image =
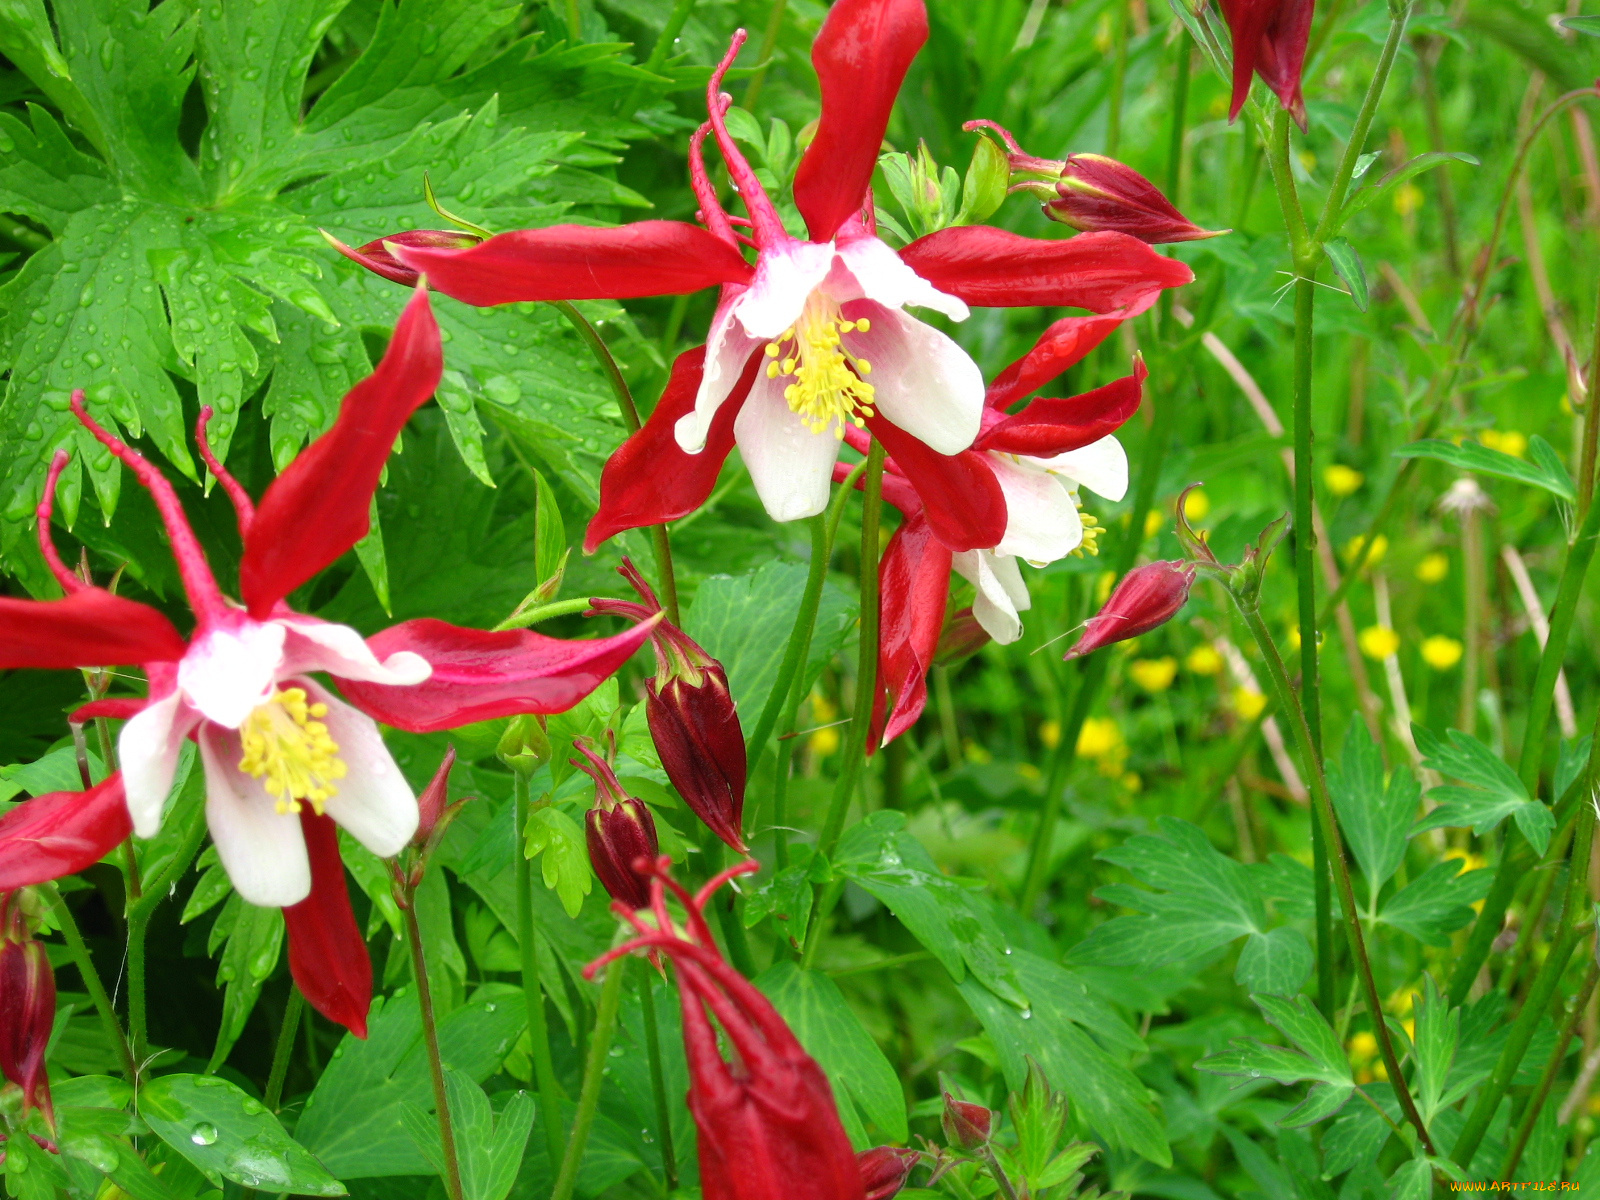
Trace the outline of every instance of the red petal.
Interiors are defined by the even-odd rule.
[[[821,86],[822,112],[814,139],[803,157],[794,181],[794,196],[814,242],[828,242],[847,218],[860,209],[875,166],[889,118],[906,71],[929,35],[923,0],[839,0],[832,7],[813,45],[812,58]]]
[[[1000,485],[981,452],[968,450],[952,456],[941,455],[885,419],[869,418],[867,424],[911,483],[923,503],[928,523],[939,540],[952,551],[992,548],[1003,539],[1008,513]]]
[[[340,679],[340,688],[351,702],[378,721],[414,733],[434,732],[473,722],[517,714],[562,712],[574,706],[621,666],[648,637],[657,621],[647,620],[614,637],[588,640],[560,640],[524,630],[492,632],[463,628],[433,619],[417,619],[397,625],[368,639],[368,644],[380,661],[401,649],[416,652],[432,664],[433,676],[417,686],[396,686]]]
[[[87,791],[50,793],[32,798],[0,817],[0,892],[10,891],[81,871],[102,859],[133,832],[119,772]]]
[[[986,391],[986,406],[1002,409],[1046,384],[1080,361],[1116,329],[1129,314],[1118,313],[1110,316],[1075,317],[1062,318],[1051,325],[1024,356],[1010,364],[997,375]]]
[[[979,436],[975,449],[1047,458],[1086,446],[1116,431],[1138,410],[1142,397],[1142,384],[1148,372],[1140,360],[1134,374],[1073,398],[1040,398]]]
[[[909,480],[899,473],[893,461],[886,461],[882,484],[882,496],[885,502],[889,503],[905,516],[917,515],[923,510],[923,504]],[[843,484],[859,463],[836,462],[833,469],[833,482]],[[853,487],[858,491],[864,490],[865,474],[857,477]]]
[[[335,425],[303,451],[266,491],[246,538],[240,573],[242,594],[253,617],[265,620],[276,603],[354,546],[368,532],[370,503],[395,440],[411,414],[433,394],[443,370],[440,336],[425,289],[418,289],[403,312],[377,371],[353,387],[343,400]]]
[[[125,697],[113,697],[91,702],[81,706],[70,714],[69,720],[74,723],[82,724],[96,718],[123,720],[130,719],[148,706],[149,700],[145,698]]]
[[[588,526],[584,544],[584,553],[592,553],[603,541],[625,530],[681,519],[699,507],[712,492],[721,468],[734,443],[734,420],[747,395],[761,361],[760,353],[752,355],[735,387],[714,417],[704,449],[696,455],[681,450],[673,430],[677,421],[693,409],[702,374],[706,347],[701,345],[678,356],[662,396],[641,430],[629,437],[607,461],[602,471],[600,507]]]
[[[874,735],[873,746],[885,744],[910,727],[920,716],[927,700],[926,676],[937,651],[947,604],[952,555],[937,539],[922,515],[909,517],[891,539],[880,564],[880,632],[879,677],[890,702],[887,724],[880,738]]]
[[[988,226],[951,227],[921,238],[899,252],[904,262],[933,286],[976,306],[1068,306],[1104,313],[1146,300],[1160,290],[1193,282],[1193,274],[1185,264],[1162,255],[1134,237],[1109,231],[1085,233],[1061,240],[1034,239]]]
[[[522,301],[614,299],[683,294],[726,283],[747,283],[754,272],[736,248],[699,226],[670,221],[645,221],[614,228],[562,225],[503,233],[469,249],[457,250],[395,246],[395,257],[426,275],[429,285],[466,303],[483,306]]]
[[[1274,92],[1302,130],[1306,129],[1306,117],[1301,87],[1303,68],[1313,16],[1314,0],[1284,0],[1274,5],[1261,37],[1254,68]]]
[[[334,821],[305,809],[300,816],[311,870],[312,891],[305,900],[282,909],[289,940],[289,967],[296,984],[314,1009],[362,1039],[366,1037],[372,989],[371,958],[352,911]]]
[[[96,666],[136,665],[156,661],[176,661],[182,658],[188,646],[165,616],[153,608],[97,588],[85,588],[65,598],[43,602],[0,596],[0,669],[65,669]]]

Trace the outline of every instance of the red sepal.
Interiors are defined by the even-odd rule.
[[[697,666],[703,682],[697,687],[678,675],[647,680],[646,718],[662,767],[689,807],[715,835],[739,853],[747,852],[742,833],[742,814],[747,778],[747,761],[742,729],[722,665],[713,661]]]
[[[0,891],[9,891],[79,872],[101,860],[132,833],[120,772],[113,774],[90,790],[47,793],[29,800],[0,817]]]
[[[266,619],[276,603],[345,553],[368,533],[370,504],[395,441],[411,414],[434,394],[443,370],[441,340],[425,288],[419,288],[404,309],[385,353],[375,372],[346,393],[336,423],[302,452],[268,488],[250,524],[240,569],[241,592],[253,618]]]
[[[609,807],[599,802],[586,814],[586,842],[591,864],[603,887],[611,898],[635,910],[647,907],[650,902],[649,879],[636,870],[634,864],[641,858],[654,862],[659,852],[658,836],[653,817],[647,807],[636,798],[624,796],[622,800]]]
[[[1062,318],[1050,325],[1026,354],[1003,369],[988,387],[984,403],[991,408],[1002,409],[1048,383],[1088,355],[1131,314],[1118,313],[1104,316]]]
[[[908,67],[928,37],[928,22],[923,0],[840,0],[831,7],[812,48],[812,60],[820,82],[822,109],[816,133],[801,162],[794,181],[794,197],[814,242],[829,242],[844,222],[860,209],[875,166],[892,109]]]
[[[584,552],[591,553],[608,538],[626,530],[681,519],[703,504],[714,488],[721,468],[734,444],[734,422],[763,359],[759,353],[753,354],[735,387],[714,416],[703,451],[694,455],[682,450],[675,436],[675,423],[693,409],[703,370],[705,346],[683,352],[675,361],[666,388],[647,422],[612,454],[602,470],[599,508],[586,530]]]
[[[1148,373],[1141,359],[1136,365],[1134,374],[1073,398],[1040,398],[982,433],[974,445],[974,449],[1047,458],[1086,446],[1116,431],[1137,412],[1142,399],[1143,382]]]
[[[364,1040],[372,991],[372,963],[352,910],[334,821],[305,809],[299,814],[313,881],[308,898],[282,909],[288,936],[290,970],[297,986],[314,1009]]]
[[[1221,7],[1232,36],[1234,58],[1229,120],[1234,121],[1248,97],[1252,72],[1258,73],[1303,131],[1307,128],[1302,89],[1302,74],[1314,9],[1314,0],[1223,0]]]
[[[95,587],[86,587],[64,598],[44,602],[0,596],[0,669],[70,669],[82,667],[133,665],[156,661],[176,661],[182,658],[188,645],[164,615],[153,608]]]
[[[874,416],[866,423],[915,489],[934,534],[952,551],[992,548],[1003,539],[1008,519],[1003,490],[981,452],[969,450],[950,456],[940,454],[885,419]]]
[[[70,722],[81,724],[97,718],[120,720],[129,719],[141,712],[150,702],[147,698],[135,697],[111,697],[88,703],[74,710],[69,717]]]
[[[379,276],[409,288],[416,286],[421,278],[419,272],[396,259],[389,244],[435,248],[460,249],[471,247],[483,240],[479,236],[457,230],[405,230],[372,241],[358,248],[353,248],[323,231],[323,235],[330,245],[343,256]]]
[[[339,679],[340,688],[349,701],[379,722],[414,733],[436,732],[473,722],[520,714],[551,714],[569,710],[614,672],[640,647],[657,623],[649,619],[614,637],[586,640],[562,640],[523,630],[492,632],[459,627],[433,619],[414,619],[383,631],[366,640],[379,661],[402,649],[418,653],[432,665],[433,674],[419,685],[403,686]]]
[[[610,228],[569,225],[505,232],[466,250],[394,246],[398,260],[424,274],[430,286],[465,303],[484,306],[523,301],[616,299],[685,294],[726,283],[748,283],[754,272],[736,247],[702,228],[682,222],[651,220]]]
[[[857,1154],[857,1162],[862,1174],[867,1200],[889,1200],[902,1190],[911,1171],[917,1164],[921,1157],[918,1151],[903,1147],[881,1146]]]
[[[1079,639],[1063,656],[1065,662],[1082,657],[1112,643],[1131,639],[1159,626],[1174,617],[1186,602],[1195,577],[1194,564],[1181,560],[1153,562],[1130,571],[1117,585],[1099,612],[1086,623]]]
[[[1085,233],[1063,240],[1034,239],[988,226],[951,227],[922,237],[899,252],[903,261],[936,288],[973,305],[993,307],[1054,306],[1081,307],[1100,314],[1139,303],[1162,289],[1192,283],[1193,273],[1183,262],[1165,257],[1134,237],[1114,232]]]
[[[879,696],[875,704],[869,752],[899,736],[920,717],[927,699],[926,677],[938,649],[947,605],[952,554],[934,535],[921,514],[907,518],[890,540],[879,566],[880,602]]]

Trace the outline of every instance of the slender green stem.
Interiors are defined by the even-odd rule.
[[[531,863],[523,844],[531,809],[527,776],[514,772],[514,802],[516,806],[516,846],[515,850],[518,936],[521,961],[521,972],[533,1066],[549,1160],[553,1167],[562,1161],[565,1143],[559,1103],[560,1090],[555,1077],[546,1018],[544,996],[538,973],[532,900],[534,883]]]
[[[413,891],[403,909],[403,918],[411,960],[421,1018],[445,1169],[443,1181],[449,1200],[464,1200],[464,1196],[452,1116],[448,1101],[437,1029],[437,1024]]]
[[[50,244],[52,238],[35,230],[8,216],[0,215],[0,236],[28,251],[36,251]]]
[[[1573,1000],[1556,1045],[1547,1062],[1538,1084],[1518,1124],[1514,1138],[1497,1178],[1505,1180],[1511,1179],[1525,1149],[1534,1125],[1558,1074],[1590,998],[1600,980],[1600,963],[1591,958],[1584,980]]]
[[[861,535],[859,594],[860,598],[859,651],[854,710],[841,768],[819,838],[817,851],[824,856],[831,854],[840,837],[867,751],[876,692],[879,639],[879,588],[880,528],[883,469],[886,453],[881,443],[874,438],[867,461]]]
[[[743,108],[753,111],[765,80],[787,8],[787,0],[773,0],[757,56],[758,65],[745,92]]]
[[[126,946],[128,993],[128,1023],[130,1047],[135,1060],[142,1064],[147,1047],[146,973],[146,937],[148,930],[148,915],[136,910],[129,910],[126,922]]]
[[[1128,51],[1129,4],[1123,0],[1113,4],[1112,47],[1112,60],[1108,94],[1107,128],[1104,153],[1109,157],[1116,157],[1120,140]]]
[[[677,0],[647,60],[643,65],[643,70],[657,74],[670,55],[675,44],[695,5],[696,0]],[[635,111],[643,84],[635,84],[626,95],[620,111],[626,115]],[[675,304],[686,301],[686,297],[677,297]]]
[[[1318,616],[1316,596],[1314,465],[1314,433],[1312,412],[1313,328],[1316,284],[1313,275],[1295,279],[1293,387],[1294,495],[1294,548],[1300,637],[1300,695],[1315,749],[1321,755],[1322,741],[1318,652]]]
[[[657,1119],[657,1130],[666,1188],[669,1194],[678,1188],[678,1174],[671,1122],[671,1113],[667,1097],[661,1048],[653,995],[653,971],[647,967],[641,974],[640,990],[641,1008],[651,1080],[652,1093]]]
[[[276,1044],[268,1081],[264,1094],[264,1102],[267,1109],[275,1113],[280,1110],[282,1094],[292,1051],[305,1003],[304,996],[292,982]]]
[[[1389,1080],[1402,1109],[1429,1155],[1436,1152],[1426,1125],[1416,1107],[1401,1069],[1385,1019],[1366,944],[1320,754],[1313,742],[1304,711],[1282,659],[1255,602],[1239,601],[1238,607],[1257,644],[1277,695],[1278,706],[1289,726],[1304,767],[1317,821],[1322,826],[1339,892],[1350,950],[1360,979],[1373,1032],[1377,1040]],[[1319,960],[1332,948],[1319,945]],[[1331,1006],[1324,1015],[1332,1017]]]
[[[1280,108],[1273,111],[1267,136],[1267,159],[1289,239],[1292,260],[1297,274],[1317,256],[1299,198],[1290,161],[1290,117],[1286,111]]]
[[[1191,70],[1192,46],[1189,38],[1181,32],[1174,46],[1173,82],[1170,97],[1166,175],[1166,195],[1173,205],[1181,204],[1183,150],[1186,136],[1187,105]]]
[[[91,955],[69,906],[55,884],[51,882],[41,888],[50,899],[57,923],[61,929],[71,958],[101,1020],[107,1039],[116,1051],[128,1081],[137,1084],[137,1063]]]
[[[1512,1026],[1499,1059],[1469,1113],[1450,1155],[1456,1163],[1468,1169],[1487,1129],[1507,1091],[1535,1033],[1542,1021],[1573,951],[1592,925],[1585,919],[1589,907],[1587,886],[1595,823],[1594,806],[1584,804],[1579,811],[1570,866],[1567,892],[1557,935]]]
[[[494,632],[525,628],[557,617],[585,611],[591,604],[591,598],[586,596],[534,606],[511,616],[494,626]]]
[[[1583,439],[1577,483],[1578,500],[1577,513],[1580,523],[1586,516],[1593,496],[1597,466],[1597,452],[1600,448],[1600,403],[1597,403],[1596,393],[1600,388],[1600,297],[1597,297],[1593,348],[1589,369],[1589,397],[1583,409]]]
[[[627,973],[628,959],[624,957],[615,960],[606,967],[594,1028],[592,1032],[573,1128],[550,1200],[570,1200],[591,1128],[596,1116],[624,981]]]
[[[570,37],[575,43],[582,40],[582,22],[580,0],[567,0],[566,7],[566,17]]]

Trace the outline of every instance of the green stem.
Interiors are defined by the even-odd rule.
[[[882,478],[886,453],[881,443],[874,438],[867,461],[861,533],[859,593],[860,598],[859,651],[854,710],[840,775],[835,787],[817,845],[819,855],[830,856],[841,834],[867,750],[877,685],[879,638],[879,537],[882,502]]]
[[[264,1094],[264,1103],[269,1112],[277,1113],[281,1106],[281,1099],[289,1062],[305,1003],[304,996],[292,982],[290,989],[271,1066],[268,1082]]]
[[[1236,598],[1237,605],[1259,648],[1277,696],[1279,708],[1288,724],[1302,760],[1317,820],[1323,829],[1340,894],[1349,946],[1363,989],[1368,1013],[1390,1082],[1403,1111],[1429,1155],[1436,1153],[1428,1129],[1417,1109],[1406,1082],[1388,1030],[1367,949],[1333,806],[1323,771],[1321,756],[1312,740],[1307,718],[1281,657],[1255,602]],[[1319,962],[1331,947],[1319,945]],[[1323,1015],[1332,1017],[1331,1006]]]
[[[493,627],[495,632],[525,628],[561,616],[582,612],[591,606],[591,598],[586,596],[538,605],[511,616]]]
[[[640,987],[641,1009],[645,1032],[646,1047],[651,1077],[652,1094],[657,1118],[657,1130],[666,1188],[669,1194],[678,1188],[678,1176],[671,1121],[671,1111],[668,1104],[660,1042],[653,995],[653,972],[648,968],[642,973]]]
[[[1518,1125],[1512,1145],[1497,1177],[1506,1180],[1511,1179],[1529,1140],[1533,1127],[1559,1072],[1589,1000],[1600,980],[1600,963],[1591,958],[1584,980],[1573,1002],[1556,1044]]]
[[[449,1200],[464,1200],[464,1195],[451,1112],[448,1101],[435,1015],[418,918],[415,909],[415,892],[406,897],[403,915],[420,1012],[445,1169],[443,1181]]]
[[[1174,206],[1181,203],[1182,163],[1186,126],[1187,106],[1191,69],[1192,47],[1189,37],[1180,33],[1174,48],[1175,61],[1169,113],[1166,195]]]
[[[566,18],[570,37],[574,43],[580,42],[582,38],[582,24],[580,0],[567,0],[566,9]]]
[[[148,915],[138,910],[129,910],[126,922],[126,952],[128,988],[128,1022],[130,1047],[135,1061],[142,1064],[147,1046],[146,975],[146,937],[148,929]]]
[[[1267,159],[1288,235],[1292,260],[1297,276],[1304,266],[1319,257],[1321,250],[1313,250],[1313,242],[1298,195],[1290,160],[1290,117],[1286,111],[1280,108],[1273,111],[1267,136]]]
[[[1474,1104],[1450,1154],[1456,1163],[1468,1169],[1489,1125],[1507,1091],[1535,1033],[1543,1019],[1571,955],[1591,924],[1577,920],[1588,911],[1587,883],[1596,817],[1592,805],[1583,805],[1579,813],[1569,871],[1568,888],[1556,938],[1514,1023],[1496,1065]]]
[[[573,1128],[550,1200],[570,1200],[590,1130],[595,1119],[628,963],[627,958],[619,958],[606,967],[594,1028],[591,1035],[588,1055]]]
[[[773,0],[758,52],[758,65],[746,90],[743,107],[748,110],[753,111],[765,80],[770,62],[781,28],[787,5],[787,0]]]
[[[1597,298],[1593,349],[1589,368],[1590,396],[1584,407],[1583,439],[1577,483],[1578,500],[1577,512],[1580,522],[1585,518],[1592,500],[1597,471],[1597,452],[1600,448],[1600,407],[1595,400],[1596,382],[1600,380],[1600,297]]]
[[[518,937],[521,961],[522,984],[527,1013],[527,1024],[541,1117],[552,1167],[561,1162],[564,1151],[563,1125],[559,1105],[560,1090],[555,1077],[546,1018],[544,997],[538,974],[532,901],[534,884],[531,863],[523,843],[531,810],[527,776],[514,772],[514,802],[516,806],[516,876]]]
[[[40,888],[50,898],[57,922],[61,929],[71,958],[101,1020],[107,1039],[115,1049],[129,1083],[137,1084],[137,1063],[91,955],[69,906],[55,884],[51,882]]]
[[[1128,54],[1128,3],[1119,0],[1114,5],[1112,36],[1113,40],[1113,55],[1109,88],[1105,155],[1115,158],[1119,146]]]

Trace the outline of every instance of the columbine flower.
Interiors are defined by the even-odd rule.
[[[285,596],[345,553],[367,532],[370,501],[390,450],[404,423],[432,394],[442,371],[440,340],[424,290],[405,309],[378,370],[346,395],[336,424],[302,453],[267,490],[259,509],[208,449],[203,409],[197,432],[200,452],[235,504],[244,548],[240,572],[243,607],[222,594],[171,485],[150,463],[98,424],[75,392],[71,407],[84,426],[132,471],[150,493],[162,518],[197,627],[186,642],[158,611],[89,586],[65,568],[49,539],[51,493],[68,456],[57,454],[40,509],[40,547],[67,596],[63,601],[0,601],[0,667],[142,666],[150,682],[148,699],[101,699],[74,714],[128,719],[117,740],[122,770],[73,804],[70,793],[41,797],[8,814],[0,826],[0,876],[13,885],[39,882],[99,859],[127,834],[127,826],[105,814],[111,796],[122,793],[134,833],[149,838],[159,830],[184,738],[196,740],[206,775],[208,824],[223,864],[242,898],[254,904],[285,907],[292,971],[308,999],[328,1016],[361,1033],[370,996],[370,962],[349,907],[334,824],[340,825],[380,857],[395,856],[418,829],[418,802],[383,742],[377,721],[418,733],[516,713],[564,711],[610,675],[650,633],[648,624],[607,640],[566,642],[522,631],[490,634],[431,620],[409,621],[364,640],[355,630],[291,611]],[[51,833],[57,820],[74,844],[34,854],[18,839]],[[338,680],[343,700],[312,676],[319,671]]]
[[[24,1112],[30,1107],[38,1108],[53,1127],[54,1119],[45,1059],[56,1015],[56,993],[54,977],[44,945],[33,938],[27,924],[18,892],[0,892],[0,1075],[22,1089]]]
[[[885,1146],[870,1149],[857,1154],[857,1162],[862,1174],[866,1195],[865,1200],[890,1200],[902,1190],[912,1169],[920,1159],[920,1153],[908,1148]]]
[[[690,1078],[688,1105],[696,1125],[702,1190],[707,1197],[734,1200],[865,1200],[864,1176],[841,1123],[829,1081],[766,998],[722,959],[703,914],[716,890],[734,876],[758,870],[756,862],[741,863],[717,875],[692,897],[669,876],[665,859],[652,864],[651,901],[655,927],[622,904],[613,907],[639,934],[585,968],[586,978],[624,954],[647,950],[663,952],[674,964],[681,1002],[683,1037]],[[666,906],[665,889],[669,889],[683,904],[688,928],[680,934]],[[712,1016],[720,1027],[735,1061],[724,1060]]]
[[[872,229],[866,191],[903,74],[928,35],[923,0],[845,0],[832,6],[812,51],[824,98],[821,120],[795,176],[794,197],[810,233],[807,241],[792,237],[726,129],[721,81],[744,40],[742,30],[708,85],[709,123],[691,140],[690,173],[705,227],[652,220],[612,229],[562,226],[505,233],[464,251],[395,247],[394,254],[448,294],[475,304],[682,294],[715,285],[723,288],[706,347],[680,356],[665,394],[645,427],[620,449],[602,479],[602,506],[586,537],[589,548],[622,529],[679,518],[703,502],[735,440],[758,493],[773,518],[788,521],[822,512],[840,436],[846,429],[869,429],[899,461],[927,508],[944,510],[959,551],[995,545],[1004,527],[1003,502],[993,479],[966,469],[957,457],[980,432],[984,388],[979,370],[958,344],[906,311],[913,305],[963,320],[969,306],[1074,306],[1105,313],[1146,303],[1163,288],[1191,281],[1188,268],[1119,233],[1095,233],[1064,240],[1036,240],[982,225],[943,229],[895,252]],[[747,212],[748,237],[721,208],[699,159],[707,134],[714,135]],[[753,267],[741,254],[744,243],[757,251]]]
[[[658,856],[659,844],[653,816],[643,802],[625,793],[609,761],[595,753],[585,738],[573,742],[582,759],[569,760],[571,764],[589,775],[596,784],[596,802],[586,815],[586,841],[592,867],[611,899],[634,910],[650,906],[649,875],[639,873],[636,865],[641,860],[652,864]]]
[[[1302,74],[1314,9],[1314,0],[1222,0],[1221,8],[1233,40],[1233,74],[1229,121],[1236,119],[1249,95],[1252,72],[1259,74],[1303,132],[1307,127],[1302,88]]]

